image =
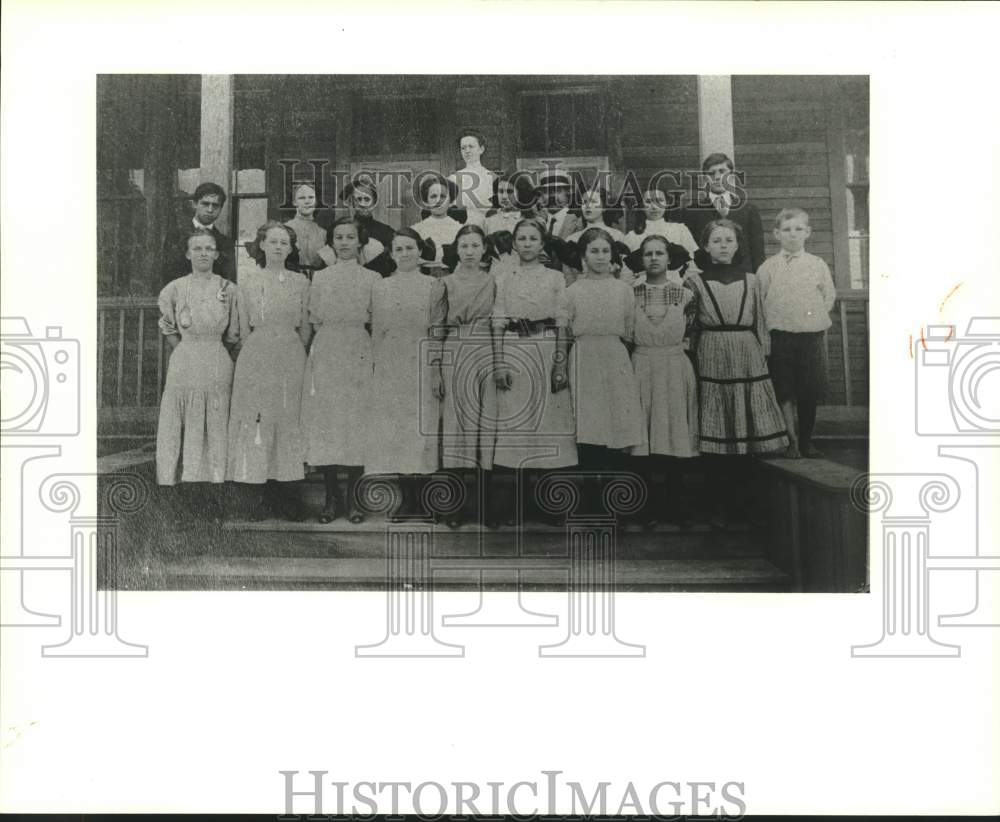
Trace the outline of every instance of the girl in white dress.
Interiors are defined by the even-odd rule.
[[[436,174],[428,174],[421,182],[419,188],[420,202],[429,212],[428,216],[410,227],[424,240],[431,240],[434,245],[435,253],[432,264],[425,264],[425,268],[436,269],[434,273],[439,277],[446,272],[442,263],[443,247],[454,242],[455,237],[462,224],[448,215],[448,211],[455,199],[457,188],[454,183]]]
[[[567,319],[574,341],[569,357],[570,386],[576,422],[576,438],[581,468],[594,475],[589,503],[593,506],[599,505],[598,493],[603,479],[602,472],[620,467],[626,450],[642,445],[645,440],[638,387],[624,341],[632,338],[634,319],[634,299],[631,286],[613,276],[612,269],[617,257],[610,234],[602,228],[590,228],[580,237],[579,244],[583,273],[567,290]]]
[[[401,229],[392,240],[392,257],[396,265],[394,273],[374,284],[372,299],[372,344],[374,368],[370,409],[359,421],[358,432],[366,428],[365,469],[366,474],[387,474],[396,477],[398,498],[403,505],[389,517],[397,519],[405,513],[417,513],[420,478],[438,470],[438,431],[442,390],[440,367],[440,341],[438,336],[447,312],[445,288],[441,281],[419,272],[426,246],[414,229]]]
[[[685,461],[698,456],[698,387],[695,372],[683,344],[697,308],[697,296],[691,284],[683,280],[689,257],[687,250],[657,235],[648,235],[640,246],[645,272],[634,282],[635,316],[632,361],[638,383],[643,415],[645,442],[631,451],[638,459],[639,473],[645,478],[648,492],[644,524],[654,527],[662,511],[666,510],[668,518],[680,524],[687,524],[688,518],[680,499]],[[654,471],[662,471],[664,478],[664,494],[654,494]]]
[[[191,273],[169,283],[160,293],[158,303],[161,315],[159,327],[171,351],[164,390],[160,404],[156,449],[157,482],[162,485],[181,483],[222,483],[225,478],[228,422],[234,363],[230,354],[237,347],[239,326],[235,284],[213,273],[212,267],[218,255],[215,235],[207,231],[196,231],[187,240],[187,256],[191,263]],[[221,496],[200,493],[190,497],[187,508],[208,504],[222,518]],[[180,493],[181,502],[188,495]]]
[[[325,481],[325,505],[318,518],[321,523],[331,522],[347,508],[350,521],[356,523],[364,519],[355,495],[356,484],[362,473],[365,459],[364,441],[357,433],[358,422],[366,418],[370,410],[372,373],[371,338],[367,327],[371,321],[373,289],[382,279],[380,275],[362,266],[358,256],[367,239],[363,230],[348,216],[334,222],[331,233],[332,248],[337,255],[337,262],[314,273],[309,300],[309,319],[315,333],[305,371],[302,402],[302,425],[306,438],[306,462],[315,467],[322,467]],[[339,498],[338,467],[344,467],[347,475],[347,505]]]
[[[227,480],[258,485],[277,480],[283,490],[278,506],[290,519],[302,519],[302,509],[294,489],[287,486],[304,478],[305,445],[300,416],[303,375],[311,329],[308,320],[309,281],[303,274],[287,269],[284,264],[295,248],[295,231],[280,223],[270,222],[257,229],[257,269],[243,272],[237,287],[237,303],[242,345],[235,368],[228,432]],[[254,515],[259,517],[264,507],[257,505]]]
[[[513,235],[514,247],[519,259],[518,265],[498,278],[496,300],[492,321],[494,357],[494,379],[498,389],[497,437],[494,464],[516,471],[516,486],[525,496],[515,505],[525,514],[533,497],[529,488],[543,470],[567,467],[578,463],[571,398],[568,391],[565,282],[561,272],[544,266],[539,259],[543,246],[543,229],[534,219],[524,219],[517,224]],[[519,516],[513,511],[507,519],[508,524],[517,524]]]
[[[639,250],[643,240],[648,236],[659,236],[674,244],[682,246],[691,256],[698,250],[698,245],[687,227],[682,222],[668,221],[664,218],[668,211],[667,194],[656,188],[647,190],[643,194],[643,210],[637,214],[634,229],[625,235],[624,241],[629,250],[628,265],[635,271],[642,271],[643,259]],[[694,268],[689,263],[689,271]]]

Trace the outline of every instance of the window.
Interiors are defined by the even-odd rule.
[[[866,77],[863,83],[851,84],[845,87],[845,149],[847,197],[848,237],[851,283],[851,288],[867,288],[869,279],[869,129],[868,86]]]
[[[156,293],[160,284],[157,266],[166,228],[191,190],[187,181],[200,162],[200,75],[98,75],[97,80],[97,247],[98,293],[103,296]]]
[[[606,153],[605,109],[603,94],[596,88],[560,89],[556,91],[527,91],[519,95],[520,146],[525,155],[569,155],[578,154],[601,155]]]
[[[353,123],[352,142],[354,153],[359,157],[435,154],[439,151],[438,118],[437,102],[434,98],[398,96],[378,98],[365,95],[356,95],[353,101]]]

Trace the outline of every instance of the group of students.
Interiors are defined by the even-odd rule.
[[[810,435],[825,378],[824,339],[835,294],[826,263],[803,249],[811,230],[807,213],[792,207],[777,215],[775,234],[783,249],[753,272],[746,270],[744,229],[719,209],[705,222],[696,244],[684,224],[665,222],[662,192],[645,193],[645,225],[625,236],[604,222],[601,192],[585,195],[579,225],[558,227],[545,214],[519,211],[502,178],[493,179],[496,209],[479,219],[454,220],[451,181],[438,177],[423,192],[430,214],[412,227],[374,237],[371,211],[337,219],[307,259],[299,242],[316,196],[307,186],[296,191],[297,218],[260,226],[254,248],[257,265],[234,283],[212,272],[219,253],[213,233],[195,229],[186,242],[190,273],[169,283],[159,295],[160,327],[172,350],[156,438],[159,483],[235,481],[263,488],[275,480],[273,506],[290,519],[305,516],[294,487],[309,466],[323,470],[326,494],[319,521],[366,518],[359,482],[364,475],[386,477],[397,491],[389,517],[429,515],[424,484],[441,471],[479,474],[484,490],[479,520],[489,527],[531,519],[552,520],[534,498],[544,473],[578,468],[584,506],[600,507],[602,474],[622,469],[645,476],[650,493],[641,518],[651,526],[663,514],[676,521],[690,520],[678,493],[687,461],[702,456],[717,519],[733,516],[746,496],[748,455],[818,456]],[[443,515],[451,527],[463,523],[461,509]],[[503,471],[516,475],[509,485],[492,481]],[[266,516],[263,498],[251,510]],[[302,260],[323,260],[311,271]]]

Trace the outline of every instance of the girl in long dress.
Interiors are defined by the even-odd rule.
[[[278,222],[269,222],[258,229],[256,258],[258,267],[243,274],[237,287],[240,329],[242,344],[235,371],[230,417],[227,479],[260,486],[274,480],[281,484],[277,507],[290,519],[302,519],[302,509],[294,489],[287,486],[304,478],[305,442],[301,427],[300,416],[303,375],[311,329],[308,319],[309,282],[304,275],[286,268],[285,262],[296,246],[294,230]],[[261,516],[262,506],[255,506],[255,516]]]
[[[498,277],[496,299],[492,321],[494,352],[494,379],[498,389],[497,441],[493,465],[514,469],[517,488],[525,495],[518,503],[524,513],[528,512],[532,484],[546,470],[572,466],[578,463],[572,405],[568,389],[566,322],[567,316],[565,281],[561,272],[544,266],[539,259],[543,247],[544,229],[534,219],[522,219],[515,228],[513,239],[519,265]],[[516,513],[507,518],[508,524],[517,524]]]
[[[665,510],[668,518],[679,524],[687,524],[689,519],[680,499],[685,462],[698,455],[698,386],[695,372],[683,344],[697,307],[696,290],[683,276],[690,257],[686,249],[658,235],[648,235],[639,246],[645,269],[633,285],[635,308],[632,361],[638,383],[643,415],[645,441],[633,450],[648,491],[645,525],[655,527],[660,512]],[[654,473],[657,469],[664,474],[663,494],[654,494]]]
[[[442,389],[442,466],[462,476],[476,472],[481,481],[476,484],[486,505],[480,512],[482,521],[492,527],[497,523],[489,505],[496,431],[497,403],[496,386],[492,378],[492,346],[490,323],[495,301],[496,285],[490,265],[492,259],[484,232],[477,225],[467,225],[458,231],[455,244],[458,261],[453,273],[443,278],[447,300],[447,316],[444,324],[440,362]],[[461,525],[461,510],[449,515],[447,523],[451,528]]]
[[[699,390],[699,448],[702,454],[727,456],[725,460],[713,460],[716,485],[722,492],[716,503],[716,522],[725,522],[746,499],[750,467],[746,460],[732,458],[785,450],[789,442],[782,413],[776,399],[765,361],[770,345],[764,314],[762,297],[755,275],[744,270],[741,264],[741,228],[728,218],[711,221],[702,234],[703,249],[696,253],[695,260],[701,271],[690,279],[698,294],[696,358]]]
[[[229,352],[238,342],[239,325],[235,284],[213,273],[212,266],[218,256],[215,236],[207,231],[198,231],[188,238],[186,255],[191,264],[191,273],[171,282],[160,292],[158,303],[160,313],[159,328],[171,350],[164,391],[160,402],[156,455],[157,481],[162,485],[197,482],[222,483],[225,479],[228,423],[233,374],[233,362]]]
[[[351,522],[360,523],[364,517],[354,493],[365,462],[365,444],[356,427],[370,412],[372,369],[371,339],[368,329],[371,319],[374,286],[383,279],[379,274],[362,266],[359,255],[367,240],[364,230],[349,216],[336,220],[332,227],[331,240],[338,261],[314,273],[309,296],[309,318],[314,334],[304,376],[302,400],[302,424],[306,439],[306,463],[323,469],[325,486],[325,504],[318,521],[327,524],[346,511]],[[347,478],[347,503],[339,497],[338,470],[341,466],[345,469]]]
[[[398,492],[402,507],[389,516],[393,518],[419,512],[417,495],[422,486],[421,478],[438,470],[438,433],[442,387],[440,367],[440,340],[434,335],[441,327],[447,312],[445,288],[440,280],[419,272],[428,246],[413,229],[401,229],[392,240],[392,257],[397,268],[392,274],[374,285],[372,300],[372,342],[374,369],[370,410],[358,423],[367,421],[367,439],[364,464],[366,474],[387,474],[398,478]]]
[[[603,483],[603,472],[621,467],[626,450],[643,445],[644,437],[639,390],[625,344],[632,337],[635,311],[632,287],[612,275],[612,267],[618,260],[612,236],[603,228],[591,228],[582,233],[578,243],[583,275],[566,289],[568,325],[572,333],[573,343],[569,356],[569,379],[576,422],[576,440],[581,468],[592,475],[590,505],[595,508],[601,504],[597,496]]]

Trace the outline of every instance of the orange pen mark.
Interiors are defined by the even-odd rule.
[[[954,335],[955,331],[954,326],[951,326],[948,335],[945,339],[945,341],[947,341],[951,339]]]
[[[949,300],[954,293],[964,284],[960,281],[948,292],[946,296],[939,305],[939,314],[943,313],[945,303]]]
[[[911,333],[909,336],[908,345],[909,359],[913,359],[914,355],[913,350],[913,337]]]
[[[924,336],[924,331],[921,327],[919,341],[926,352],[927,350],[926,340]]]

